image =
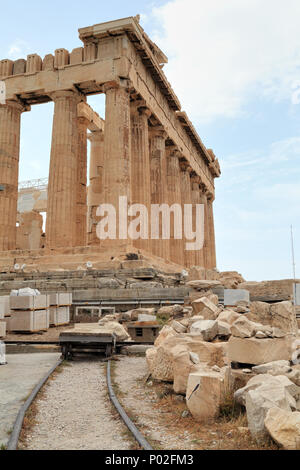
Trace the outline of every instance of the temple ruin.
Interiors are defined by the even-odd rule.
[[[210,270],[216,268],[213,204],[215,197],[214,179],[220,176],[219,163],[212,150],[206,149],[172,89],[162,69],[168,59],[145,33],[135,16],[79,29],[79,36],[84,45],[69,52],[65,49],[58,49],[42,58],[36,54],[28,55],[26,59],[0,61],[0,79],[6,85],[6,105],[0,105],[0,255],[1,265],[11,265],[11,259],[34,259],[69,253],[71,257],[84,252],[88,259],[112,256],[126,252],[144,253],[182,267],[200,266]],[[100,241],[95,233],[99,219],[95,213],[100,204],[109,203],[117,207],[119,196],[126,196],[130,204],[139,203],[148,207],[152,204],[203,204],[205,209],[205,233],[203,250],[185,251],[183,241],[171,236],[170,240],[124,239]],[[17,242],[18,173],[20,145],[20,127],[22,112],[30,112],[31,106],[54,101],[54,109],[49,177],[46,195],[41,196],[36,208],[30,206],[29,211],[36,210],[34,227],[38,236],[41,226],[38,212],[47,211],[46,234],[43,244]],[[105,119],[101,118],[87,103],[87,96],[101,93],[106,95]],[[87,139],[91,142],[89,182],[87,182]],[[23,213],[22,223],[26,223]]]

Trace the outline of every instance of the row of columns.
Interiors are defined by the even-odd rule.
[[[139,239],[132,242],[136,248],[145,250],[164,259],[172,261],[180,265],[189,267],[194,265],[203,266],[210,269],[216,267],[216,263],[212,195],[208,194],[205,188],[184,159],[175,145],[166,146],[167,134],[161,126],[149,127],[151,112],[140,99],[130,102],[129,93],[123,88],[114,87],[106,89],[106,105],[105,132],[99,131],[90,133],[91,148],[90,171],[90,184],[88,200],[89,212],[91,219],[88,237],[88,244],[100,244],[96,234],[96,226],[99,220],[96,216],[97,207],[102,203],[106,202],[118,207],[118,196],[127,196],[129,204],[143,204],[151,214],[151,204],[159,204],[166,203],[170,206],[174,204],[203,204],[205,213],[205,226],[204,248],[199,251],[185,251],[186,240],[179,240],[174,237],[173,220],[171,216],[171,240],[163,240]],[[115,246],[123,241],[115,240]],[[160,234],[163,232],[160,219]]]
[[[55,105],[54,111],[49,175],[46,235],[47,246],[52,248],[95,245],[100,243],[96,235],[96,224],[92,223],[87,231],[87,226],[92,218],[95,222],[97,206],[102,203],[109,203],[118,208],[119,196],[127,196],[129,204],[143,204],[150,211],[151,204],[205,204],[205,231],[204,248],[200,251],[188,251],[184,249],[185,240],[177,240],[174,236],[173,224],[171,222],[171,240],[163,240],[139,239],[132,242],[136,248],[143,249],[162,258],[187,266],[198,265],[213,269],[216,265],[212,196],[207,194],[205,188],[174,145],[166,146],[167,134],[161,126],[149,126],[150,112],[142,100],[130,101],[130,94],[125,87],[110,84],[105,87],[106,99],[105,132],[97,131],[91,133],[90,186],[87,200],[87,121],[83,118],[77,119],[77,104],[87,98],[76,91],[57,92],[50,95]],[[18,189],[19,145],[20,139],[20,117],[24,107],[21,103],[13,102],[0,107],[0,250],[13,250],[16,245],[16,224]],[[114,241],[114,247],[128,243],[127,239],[117,240]]]

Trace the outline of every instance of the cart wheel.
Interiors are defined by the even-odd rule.
[[[62,354],[61,356],[63,360],[67,360],[67,348],[64,344],[62,347]]]

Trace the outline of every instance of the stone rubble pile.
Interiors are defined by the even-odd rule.
[[[194,290],[190,307],[163,307],[162,312],[168,318],[153,346],[146,351],[146,359],[152,379],[172,383],[174,392],[185,396],[187,406],[194,419],[200,422],[205,422],[218,416],[222,402],[229,393],[233,402],[246,412],[249,431],[258,442],[268,436],[285,449],[300,448],[300,365],[292,361],[293,349],[298,343],[300,357],[300,341],[296,342],[299,336],[294,308],[290,301],[279,302],[271,305],[263,302],[237,301],[235,306],[225,307],[219,303],[218,296],[211,290],[220,285],[220,281],[193,280],[187,284]]]

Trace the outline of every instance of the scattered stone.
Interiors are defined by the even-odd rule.
[[[220,312],[220,309],[206,297],[202,297],[192,302],[192,305],[194,314],[201,314],[204,318],[205,319],[215,320],[218,316]]]
[[[190,416],[190,412],[187,410],[185,410],[183,411],[181,416],[183,417],[181,418],[186,418]]]
[[[249,309],[246,307],[242,305],[238,305],[235,307],[235,311],[240,314],[243,314],[249,312]]]
[[[229,308],[225,309],[219,314],[218,318],[218,321],[229,323],[227,324],[232,325],[237,319],[241,317],[241,315],[240,315],[231,309],[227,309]]]
[[[218,322],[213,320],[202,320],[197,322],[196,322],[191,325],[190,332],[192,334],[201,335],[204,341],[212,341],[218,334]]]
[[[208,290],[214,287],[220,286],[221,284],[221,282],[216,280],[194,280],[187,282],[187,286],[197,290]]]
[[[286,334],[282,329],[275,327],[273,327],[272,332],[272,336],[275,338],[281,338],[286,336]]]
[[[163,343],[167,338],[176,336],[177,334],[173,328],[167,325],[165,325],[160,332],[154,343],[155,348],[156,347],[159,347],[161,343]]]
[[[278,445],[282,447],[287,450],[300,450],[300,412],[292,412],[274,407],[268,410],[264,423],[266,429],[270,435]]]
[[[250,320],[261,323],[264,325],[269,325],[273,327],[278,328],[285,333],[289,333],[296,334],[298,329],[296,317],[294,309],[292,302],[288,301],[285,301],[272,304],[270,304],[263,302],[251,302],[250,309],[250,313],[246,315]]]
[[[271,305],[270,309],[270,313],[273,320],[272,326],[279,328],[286,332],[297,334],[298,328],[295,311],[292,302],[287,301],[276,303]]]
[[[223,272],[219,273],[219,280],[222,285],[227,289],[236,289],[241,283],[245,282],[244,278],[238,272],[234,271],[226,271],[228,272]]]
[[[188,334],[183,334],[179,335],[174,332],[175,336],[169,335],[162,340],[159,335],[159,343],[154,345],[158,347],[150,348],[146,351],[146,358],[149,371],[154,379],[165,381],[174,382],[174,390],[185,390],[187,380],[189,374],[193,367],[199,367],[191,362],[189,351],[197,354],[200,362],[211,366],[216,365],[223,367],[227,360],[227,343],[220,342],[215,344],[203,341],[201,336],[197,336]]]
[[[229,324],[228,323],[217,320],[218,326],[218,336],[224,337],[228,338],[231,334],[231,329]]]
[[[178,333],[185,333],[187,330],[187,328],[179,322],[175,320],[173,320],[171,324],[171,327]]]
[[[189,327],[194,323],[199,321],[204,320],[204,317],[200,315],[195,315],[187,320],[189,320]]]
[[[222,394],[223,391],[224,379],[221,373],[212,371],[210,372],[201,372],[191,373],[188,378],[186,397],[186,402],[189,410],[196,421],[203,422],[215,417],[218,413]]]
[[[182,345],[176,345],[171,351],[171,355],[173,374],[173,388],[175,393],[180,394],[185,394],[186,390],[189,373],[191,372],[193,365],[190,354],[191,354],[186,346]]]
[[[146,359],[148,368],[150,372],[154,369],[154,363],[157,352],[157,348],[153,347],[154,348],[149,348],[146,352]]]
[[[273,376],[274,375],[283,375],[288,372],[292,370],[290,366],[289,361],[285,360],[277,360],[279,361],[274,361],[256,366],[254,366],[251,370],[257,374],[266,374],[271,372]],[[274,372],[279,372],[275,374],[274,373]]]
[[[255,335],[256,338],[261,339],[266,338],[267,336],[264,332],[260,331],[257,331]]]
[[[269,338],[263,339],[253,338],[240,338],[231,336],[228,342],[228,356],[230,361],[240,363],[257,365],[279,360],[290,360],[291,353],[290,351],[290,347],[286,338]]]
[[[178,322],[186,328],[188,328],[190,324],[190,318],[184,318],[182,319],[178,319]]]
[[[298,396],[300,389],[284,375],[280,376],[272,376],[268,374],[261,374],[251,378],[248,382],[246,386],[238,390],[234,394],[234,399],[240,404],[244,406],[246,405],[246,396],[248,392],[261,388],[265,390],[271,390],[280,387],[286,390],[293,398]]]
[[[170,306],[165,306],[160,308],[157,313],[157,316],[160,316],[169,318],[174,316],[183,312],[183,307],[180,305],[174,304],[176,305]]]
[[[285,373],[285,374],[291,382],[292,382],[296,385],[300,387],[300,369],[297,369],[297,366],[293,366],[295,367],[291,368],[290,372]]]
[[[244,368],[246,369],[242,369],[242,372],[246,374],[251,374],[252,372],[252,370],[250,369]]]
[[[115,321],[111,321],[107,322],[103,325],[100,324],[101,320],[99,322],[99,327],[110,333],[114,334],[116,337],[117,341],[124,341],[130,338],[129,334],[128,334],[123,326],[119,323]]]
[[[139,309],[134,309],[126,313],[130,313],[131,317],[131,321],[140,321],[139,318],[140,315],[146,315],[155,316],[155,309],[153,308],[137,308]]]
[[[258,441],[263,438],[266,433],[264,422],[267,414],[270,409],[274,407],[277,407],[287,411],[291,411],[290,404],[290,400],[291,398],[285,388],[280,385],[270,387],[260,387],[254,390],[251,390],[246,393],[246,407],[248,426],[252,436],[257,438]]]
[[[250,338],[255,335],[257,331],[261,331],[258,329],[263,326],[262,325],[252,322],[245,317],[243,316],[239,318],[232,324],[231,329],[231,334],[236,337],[245,338]]]

